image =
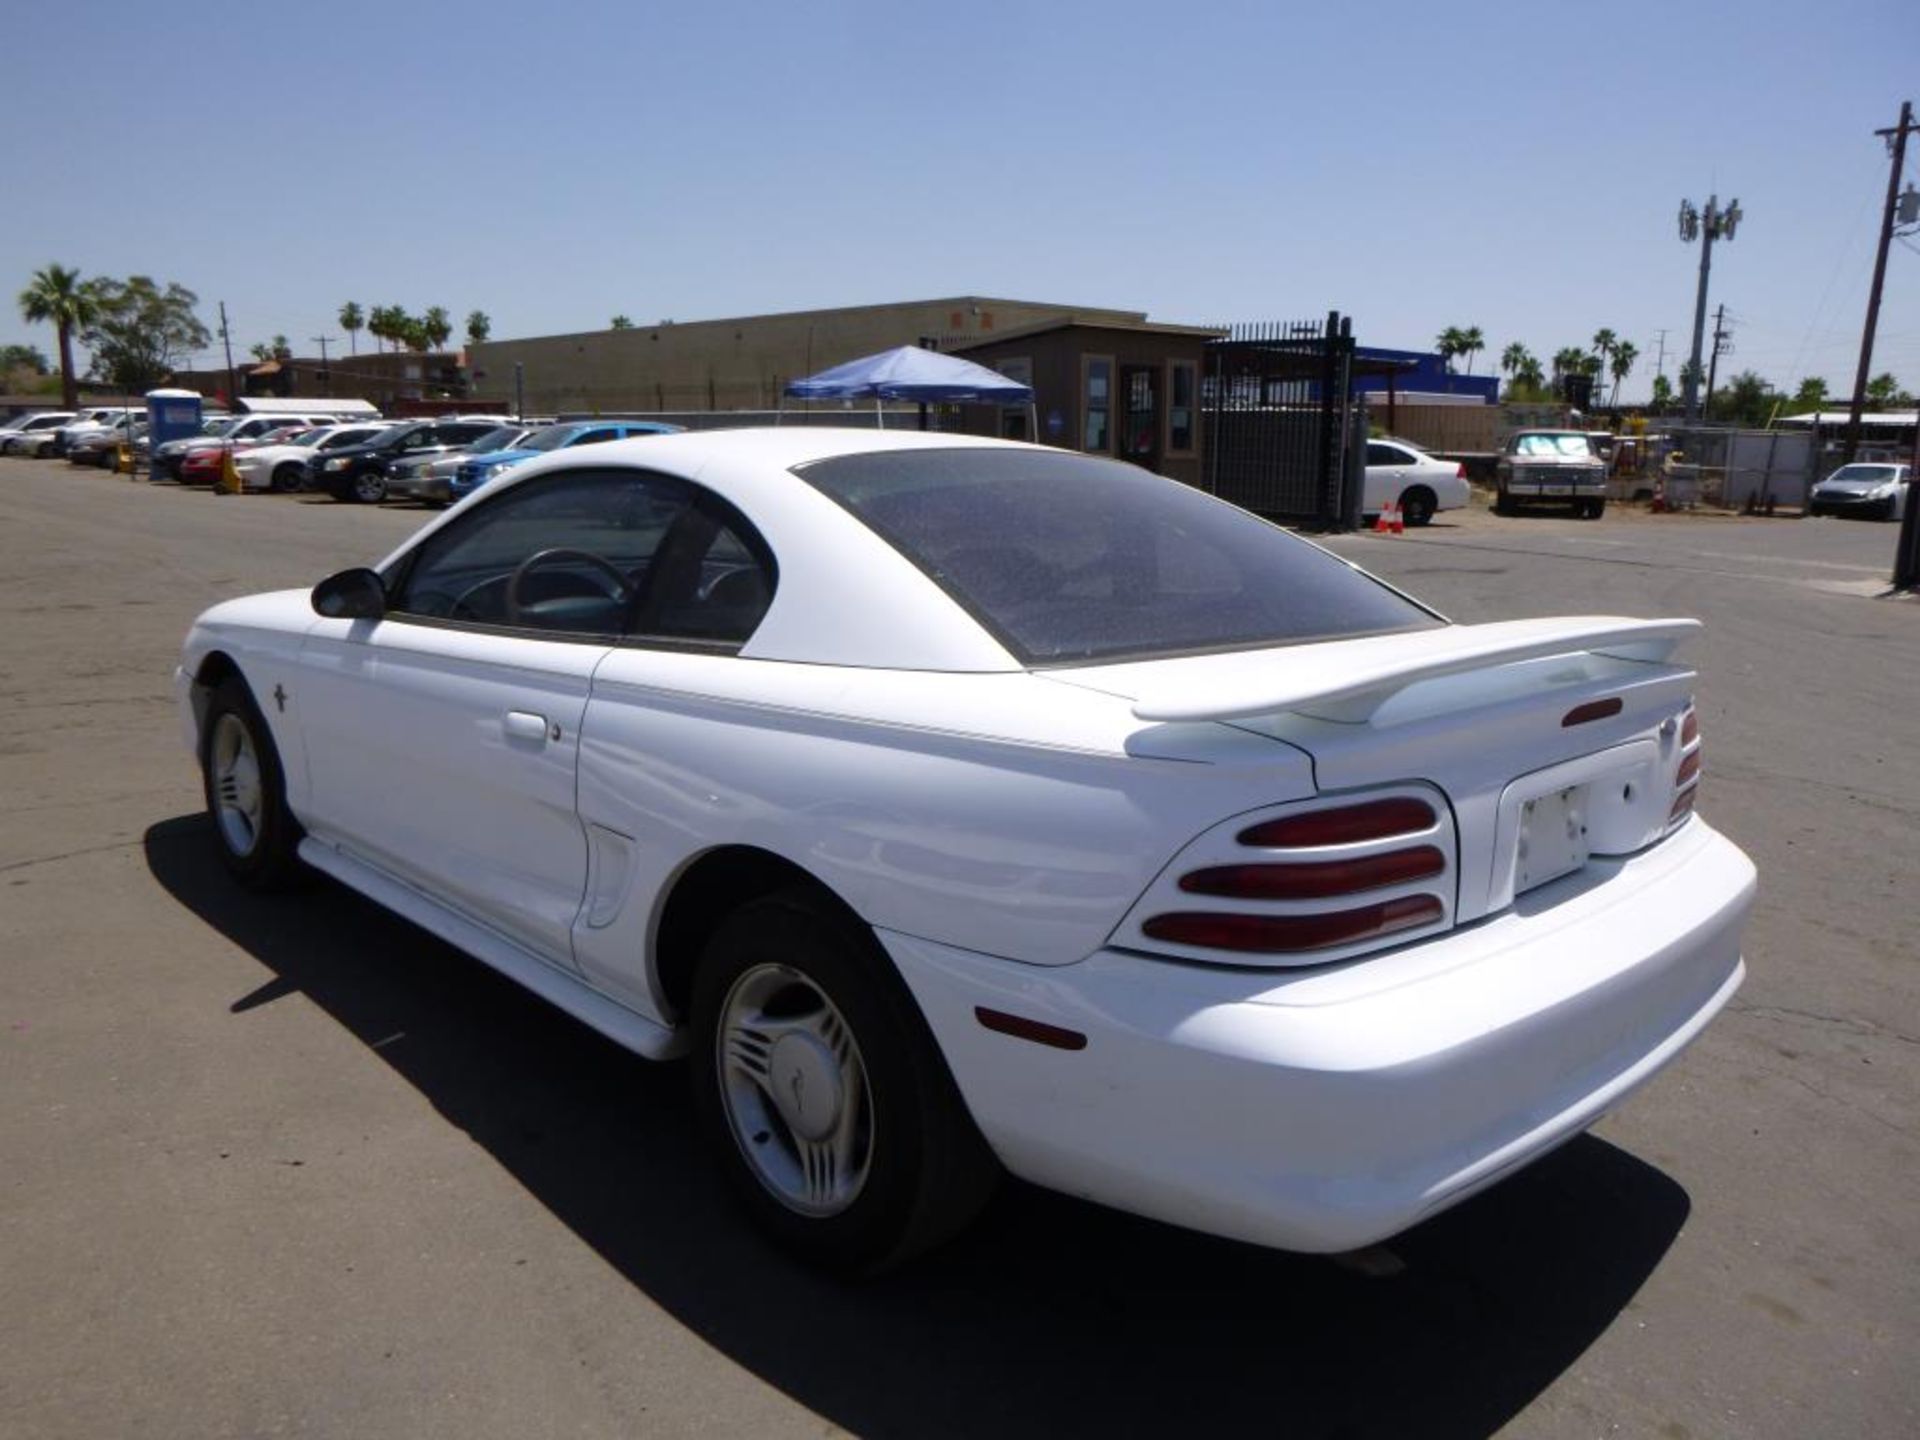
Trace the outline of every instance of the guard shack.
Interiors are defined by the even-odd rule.
[[[955,347],[950,350],[1033,388],[1034,406],[962,406],[958,428],[965,433],[1024,440],[1130,461],[1162,475],[1198,486],[1205,475],[1205,438],[1200,409],[1200,386],[1206,343],[1225,333],[1212,328],[1088,319],[1072,316]]]

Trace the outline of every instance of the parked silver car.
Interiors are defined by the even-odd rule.
[[[1808,506],[1808,515],[1850,515],[1885,520],[1898,520],[1904,516],[1910,491],[1911,466],[1888,462],[1856,462],[1841,466],[1811,489]]]
[[[32,412],[17,417],[0,427],[0,454],[21,454],[37,453],[39,445],[49,442],[57,429],[75,418],[75,412],[67,411]]]
[[[462,449],[391,462],[387,474],[387,493],[389,498],[412,498],[435,504],[450,504],[452,480],[462,462],[475,455],[516,448],[540,426],[515,422],[498,426]]]
[[[1522,501],[1569,506],[1576,517],[1596,519],[1605,511],[1607,464],[1596,454],[1586,433],[1570,430],[1533,429],[1517,431],[1508,438],[1496,465],[1496,514],[1513,515]]]

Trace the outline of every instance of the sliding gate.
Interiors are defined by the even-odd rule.
[[[1223,338],[1209,342],[1201,387],[1202,419],[1207,434],[1206,490],[1261,515],[1316,528],[1350,528],[1358,523],[1365,436],[1365,404],[1353,397],[1351,383],[1354,346],[1350,319],[1331,311],[1324,321],[1234,324]]]

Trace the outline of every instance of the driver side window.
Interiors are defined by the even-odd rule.
[[[623,633],[646,586],[657,548],[689,503],[688,487],[669,478],[635,471],[573,471],[508,490],[426,541],[403,573],[389,604],[389,614],[606,639]]]

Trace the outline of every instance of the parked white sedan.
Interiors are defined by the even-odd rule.
[[[1471,487],[1460,462],[1440,460],[1405,442],[1387,439],[1367,441],[1362,513],[1368,516],[1380,515],[1390,503],[1398,505],[1406,526],[1426,526],[1437,511],[1466,508],[1471,502]]]
[[[691,1056],[700,1117],[746,1205],[781,1241],[826,1264],[881,1265],[941,1239],[975,1212],[998,1171],[1202,1231],[1300,1250],[1342,1250],[1384,1238],[1468,1196],[1587,1128],[1676,1056],[1739,986],[1752,865],[1693,812],[1702,763],[1691,671],[1668,658],[1693,621],[1573,618],[1456,626],[1308,542],[1144,469],[1057,450],[951,436],[795,429],[682,434],[566,451],[526,464],[441,517],[377,567],[213,607],[189,632],[177,682],[221,857],[241,883],[266,889],[305,863],[394,909],[646,1057]]]
[[[328,450],[364,443],[388,428],[384,421],[358,424],[323,424],[308,429],[286,441],[247,449],[235,447],[234,461],[244,489],[289,493],[301,489],[306,482],[313,457]]]

